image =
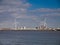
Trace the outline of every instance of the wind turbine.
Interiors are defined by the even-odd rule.
[[[15,17],[14,20],[14,24],[15,30],[17,30],[19,22],[17,22],[17,18],[18,18],[20,17]]]
[[[18,13],[14,13],[13,15],[14,19],[14,29],[17,30],[18,26],[17,24],[19,24],[19,22],[17,22],[17,19],[21,17],[20,16]]]
[[[46,17],[44,20],[43,26],[46,28],[47,28]]]
[[[17,30],[17,26],[16,17],[14,21],[15,25],[15,30]]]
[[[47,28],[46,18],[45,17],[43,21],[41,21],[41,23],[39,24],[41,24],[40,28]]]
[[[46,17],[44,20],[44,26],[48,25],[46,23]]]

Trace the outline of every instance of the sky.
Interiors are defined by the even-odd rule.
[[[4,28],[2,27],[7,28],[14,28],[15,24],[15,18],[16,20],[17,26],[20,27],[26,26],[27,27],[34,27],[41,26],[41,23],[45,21],[44,20],[46,17],[46,21],[47,27],[51,27],[55,28],[60,27],[60,0],[0,0],[0,28]]]

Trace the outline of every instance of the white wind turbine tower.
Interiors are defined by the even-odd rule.
[[[16,17],[14,22],[15,26],[15,30],[19,29],[18,28],[18,26],[19,22],[17,22],[17,18]]]
[[[15,30],[17,30],[17,26],[16,17],[14,21],[15,26]]]
[[[47,28],[46,18],[44,18],[43,22],[42,20],[40,24],[41,24],[40,28],[43,28],[41,29]]]
[[[14,22],[14,27],[16,31],[17,29],[17,22],[18,24],[17,19],[18,18],[16,14],[15,13]]]
[[[43,26],[44,25],[45,28],[47,28],[46,17],[44,20]]]
[[[42,25],[46,26],[46,17],[44,20],[44,24]]]

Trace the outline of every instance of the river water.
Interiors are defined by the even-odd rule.
[[[58,31],[0,31],[0,45],[60,45],[60,32]]]

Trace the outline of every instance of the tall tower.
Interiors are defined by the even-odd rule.
[[[44,25],[43,23],[44,27],[47,27],[46,18],[44,20]]]
[[[41,28],[42,29],[46,29],[47,27],[46,18],[44,18],[44,19],[41,23],[40,29]]]
[[[16,17],[14,23],[15,21],[15,30],[17,30],[17,26]]]

